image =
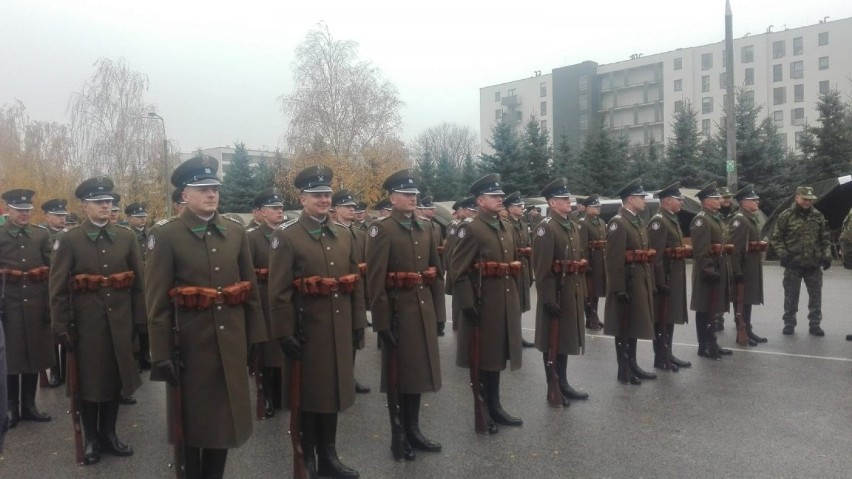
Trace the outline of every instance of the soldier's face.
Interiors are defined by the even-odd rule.
[[[422,208],[417,210],[419,211],[419,212],[423,217],[431,219],[434,218],[435,214],[435,210],[431,208]]]
[[[570,198],[557,198],[555,197],[548,200],[548,204],[551,210],[563,217],[567,217],[571,211],[571,205]]]
[[[364,211],[359,212],[355,213],[355,220],[360,222],[365,220],[366,216],[366,212]]]
[[[667,197],[662,200],[662,206],[668,211],[672,213],[679,213],[682,209],[683,204],[683,200],[672,197]]]
[[[721,206],[721,198],[715,197],[709,197],[702,200],[702,206],[712,211],[718,211]]]
[[[119,216],[119,211],[117,210],[110,210],[109,220],[111,224],[115,224],[118,220]]]
[[[600,212],[600,206],[587,206],[589,207],[585,207],[585,213],[586,215],[591,217],[595,217],[599,216]]]
[[[29,223],[30,218],[31,214],[31,210],[16,209],[9,207],[8,210],[8,216],[10,221],[14,224],[18,226],[23,226]]]
[[[503,195],[493,195],[483,194],[477,197],[477,203],[479,207],[480,211],[485,211],[492,214],[497,214],[503,207]]]
[[[625,201],[625,205],[629,209],[634,212],[639,212],[644,211],[646,202],[646,197],[643,195],[633,195],[628,197]]]
[[[284,219],[284,208],[280,206],[264,206],[257,211],[260,213],[260,221],[264,221],[270,226],[274,227],[283,223]]]
[[[508,212],[512,217],[516,219],[520,218],[523,214],[523,205],[513,205],[506,208]]]
[[[90,221],[98,223],[108,222],[110,217],[112,204],[112,200],[100,200],[98,201],[84,201],[82,205],[82,209]]]
[[[812,206],[813,202],[813,200],[806,199],[799,195],[796,195],[795,200],[797,205],[804,209],[808,209]]]
[[[759,200],[749,199],[744,199],[739,202],[741,209],[742,209],[750,213],[756,212],[759,208]]]
[[[721,198],[720,205],[723,207],[727,207],[731,206],[732,202],[732,198],[726,196]]]
[[[391,194],[390,199],[394,209],[407,213],[413,212],[416,208],[417,202],[417,193],[409,193],[395,192]]]
[[[137,229],[140,229],[144,227],[148,217],[142,216],[129,216],[127,219],[130,226]]]
[[[319,192],[317,193],[302,193],[300,196],[300,203],[307,214],[316,218],[326,217],[328,214],[331,203],[331,193],[325,192]]]
[[[342,221],[346,223],[351,223],[355,218],[355,205],[340,205],[335,208],[338,218]]]
[[[188,208],[197,215],[202,216],[208,216],[215,213],[218,207],[219,199],[219,191],[218,186],[186,186],[182,194]]]
[[[48,213],[45,217],[48,224],[51,228],[56,229],[61,229],[65,227],[66,221],[66,215],[60,215]]]

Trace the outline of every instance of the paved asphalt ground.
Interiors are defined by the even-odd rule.
[[[508,411],[524,418],[523,428],[501,428],[497,436],[479,437],[473,430],[472,402],[467,371],[454,366],[456,341],[452,331],[440,339],[444,388],[436,394],[425,395],[420,425],[428,436],[442,442],[444,450],[438,454],[419,453],[415,462],[397,463],[390,458],[388,420],[383,396],[377,392],[380,357],[370,336],[367,349],[359,353],[356,375],[375,392],[357,396],[356,404],[339,417],[338,450],[343,460],[367,478],[452,478],[475,477],[506,478],[674,478],[691,477],[852,478],[852,343],[844,340],[852,330],[852,275],[835,264],[825,275],[823,325],[827,336],[819,338],[808,335],[805,312],[794,336],[782,336],[781,268],[766,265],[766,306],[755,308],[755,331],[769,338],[768,345],[738,348],[730,314],[726,316],[727,331],[720,333],[720,343],[735,350],[734,355],[719,362],[697,357],[694,324],[675,328],[675,354],[693,362],[693,367],[675,374],[660,372],[659,378],[636,387],[618,384],[612,338],[590,333],[585,356],[569,357],[569,382],[591,394],[590,399],[560,410],[548,407],[541,355],[534,349],[525,349],[523,369],[503,374],[503,404]],[[165,441],[164,387],[147,381],[136,394],[140,404],[121,408],[118,435],[136,450],[133,458],[104,457],[97,466],[74,466],[71,419],[66,415],[67,401],[61,389],[39,390],[38,406],[55,417],[45,425],[23,422],[7,436],[7,449],[0,459],[0,478],[173,478],[169,466],[171,450]],[[286,413],[280,412],[276,417],[255,423],[254,434],[246,444],[230,453],[225,476],[235,478],[291,477],[291,453]],[[648,369],[653,365],[651,343],[640,342],[639,364]],[[534,338],[534,317],[528,312],[523,319],[525,338]],[[805,310],[807,297],[803,289],[801,309]]]

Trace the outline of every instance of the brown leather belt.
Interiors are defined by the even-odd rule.
[[[269,270],[268,268],[256,268],[255,270],[258,284],[259,283],[266,283],[268,282]]]
[[[532,248],[530,247],[520,247],[522,248],[517,248],[517,253],[519,257],[530,258],[532,254]]]
[[[329,296],[334,293],[350,294],[354,292],[357,285],[360,279],[360,275],[355,273],[342,276],[338,278],[330,277],[312,276],[299,278],[293,281],[293,285],[300,294],[312,296]]]
[[[443,245],[438,245],[437,248],[437,252],[439,255],[443,255],[445,248],[445,246]]]
[[[680,247],[673,247],[665,248],[664,253],[667,258],[678,260],[685,259],[693,257],[693,250],[691,246],[684,246]]]
[[[75,292],[91,292],[96,291],[101,288],[122,289],[127,289],[133,285],[136,274],[132,271],[125,271],[107,276],[92,274],[79,274],[72,277],[70,284],[71,289]]]
[[[734,250],[734,246],[735,245],[731,244],[711,243],[710,248],[710,255],[713,256],[731,255]]]
[[[20,282],[40,282],[47,281],[49,277],[49,266],[41,266],[25,271],[8,268],[0,269],[0,275],[3,275],[8,283],[12,284]]]
[[[176,302],[178,307],[185,310],[194,309],[201,311],[207,310],[214,304],[220,305],[225,304],[232,306],[237,306],[245,303],[248,299],[248,294],[252,287],[252,283],[248,281],[242,281],[229,286],[216,288],[196,286],[181,286],[172,288],[168,293],[171,298]]]
[[[657,253],[655,249],[649,249],[645,250],[641,249],[637,249],[633,250],[625,250],[625,263],[630,264],[645,264],[652,263]]]
[[[601,250],[605,249],[606,245],[606,240],[592,240],[588,241],[588,249],[591,250]]]
[[[360,276],[365,277],[367,273],[367,263],[358,263],[359,272]]]
[[[580,260],[554,260],[552,264],[552,272],[556,274],[566,273],[567,274],[584,274],[588,269],[589,265],[587,259],[582,259]]]
[[[499,277],[520,275],[524,265],[519,261],[515,261],[507,263],[487,261],[489,262],[477,262],[473,264],[473,270],[479,272],[480,270],[483,277]]]
[[[433,266],[428,268],[422,272],[388,272],[386,278],[386,287],[389,289],[412,289],[418,285],[431,286],[437,277],[437,268]]]
[[[747,245],[747,253],[758,253],[767,251],[768,247],[768,241],[749,241]]]

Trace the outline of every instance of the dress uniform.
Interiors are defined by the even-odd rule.
[[[141,252],[143,264],[147,256],[147,247],[146,247],[148,232],[147,223],[148,213],[144,204],[137,202],[133,202],[124,209],[125,217],[131,230],[136,236]],[[149,337],[146,323],[140,326],[138,333],[138,361],[140,369],[145,370],[149,370],[151,366]],[[136,402],[133,398],[124,396],[121,402],[132,404]]]
[[[382,185],[390,193],[393,206],[390,217],[373,222],[368,231],[367,248],[367,276],[374,330],[380,335],[382,342],[382,391],[399,395],[399,418],[394,417],[396,411],[391,411],[392,440],[391,451],[396,460],[410,460],[415,457],[411,448],[429,452],[439,452],[442,445],[425,437],[419,427],[421,393],[438,391],[442,387],[438,341],[439,308],[443,307],[443,290],[440,280],[441,267],[437,250],[438,244],[430,221],[418,218],[416,196],[419,192],[411,170],[401,170],[389,176]],[[396,362],[396,378],[389,378],[391,361]]]
[[[588,263],[585,243],[581,242],[578,225],[570,218],[570,195],[565,178],[559,178],[545,186],[540,194],[548,201],[550,214],[536,226],[532,246],[532,261],[536,279],[537,296],[535,345],[543,354],[546,379],[552,373],[551,368],[556,367],[563,406],[569,406],[568,399],[587,399],[589,394],[575,391],[567,381],[567,356],[583,354],[585,345],[585,331],[583,325],[586,285],[585,274]],[[558,321],[558,337],[556,341],[556,364],[550,364],[551,332],[550,327],[553,320]]]
[[[67,200],[63,199],[52,199],[43,203],[41,207],[45,215],[46,220],[44,225],[49,234],[50,245],[52,244],[60,232],[66,227],[68,214],[67,209]],[[57,341],[54,347],[55,365],[50,368],[48,376],[48,387],[57,387],[65,382],[66,368],[65,355],[60,344]]]
[[[524,201],[519,191],[507,195],[504,199],[504,207],[507,214],[506,220],[512,225],[514,233],[513,237],[518,251],[519,260],[523,266],[522,273],[516,277],[517,286],[522,314],[531,310],[530,290],[533,282],[533,273],[530,260],[532,252],[529,226],[523,214],[524,206]],[[536,345],[522,337],[522,347],[531,348]]]
[[[728,260],[733,247],[727,244],[724,223],[718,212],[720,194],[717,190],[716,183],[712,182],[700,190],[696,195],[702,203],[702,209],[693,219],[690,227],[694,258],[692,276],[692,290],[690,309],[696,312],[696,329],[699,346],[698,355],[718,360],[723,355],[731,355],[731,351],[718,345],[716,336],[715,313],[727,313],[729,301],[729,275]]]
[[[500,375],[508,360],[513,370],[520,369],[522,362],[521,312],[514,275],[521,272],[511,226],[499,218],[503,193],[499,174],[489,174],[479,179],[469,189],[479,206],[479,211],[475,217],[465,219],[458,228],[449,271],[453,286],[453,296],[464,319],[459,326],[456,363],[459,367],[470,368],[470,339],[473,325],[481,330],[479,365],[483,399],[493,423],[512,426],[522,426],[522,420],[507,413],[500,403]],[[496,432],[496,426],[489,424],[489,432]]]
[[[674,324],[682,325],[688,322],[686,291],[686,259],[691,257],[692,249],[685,245],[683,234],[678,218],[683,202],[683,197],[680,191],[680,182],[676,182],[659,191],[656,195],[661,203],[659,211],[651,218],[648,227],[648,234],[651,248],[657,252],[653,262],[656,293],[655,314],[654,364],[655,368],[677,371],[681,368],[690,367],[691,363],[679,359],[672,354]],[[662,323],[662,314],[665,314],[665,328]]]
[[[457,241],[457,232],[459,227],[465,218],[475,216],[476,212],[475,197],[466,197],[454,203],[452,207],[455,213],[459,214],[459,218],[452,220],[448,226],[447,231],[447,236],[444,242],[443,253],[443,261],[445,272],[445,276],[444,291],[446,295],[452,295],[453,290],[451,264],[452,255]],[[452,325],[453,330],[457,330],[461,321],[461,310],[454,296],[451,303]]]
[[[94,464],[100,460],[100,453],[129,457],[134,451],[118,439],[115,429],[121,392],[130,396],[141,384],[132,348],[133,328],[147,321],[142,281],[143,263],[135,235],[126,227],[110,224],[108,206],[112,199],[113,182],[109,178],[97,177],[82,182],[75,191],[75,196],[84,203],[87,218],[78,226],[70,228],[58,236],[53,245],[50,276],[50,311],[54,331],[66,347],[74,348],[77,358],[78,388],[81,401],[81,420],[85,435],[85,464]]]
[[[443,336],[445,331],[446,319],[445,302],[444,283],[442,280],[445,275],[445,271],[443,259],[443,244],[444,240],[441,226],[438,222],[434,220],[435,210],[435,205],[431,196],[426,196],[419,199],[417,205],[417,210],[420,217],[430,228],[432,234],[433,242],[437,247],[438,255],[438,278],[437,285],[440,290],[436,297],[436,311],[438,332],[439,336]]]
[[[149,317],[149,329],[152,363],[151,380],[166,380],[167,397],[171,398],[177,383],[176,367],[180,367],[180,380],[187,477],[222,477],[227,457],[227,449],[241,446],[252,433],[252,418],[246,361],[249,345],[264,341],[267,337],[248,240],[243,225],[218,215],[218,161],[208,156],[197,156],[178,165],[171,177],[171,184],[183,189],[188,205],[179,215],[157,222],[148,234],[145,288]],[[167,411],[170,421],[173,413],[173,401],[169,400]],[[180,365],[175,364],[175,354],[179,357]]]
[[[2,324],[6,338],[7,381],[9,410],[8,415],[9,427],[14,428],[21,419],[40,422],[50,421],[51,417],[40,412],[35,404],[35,399],[39,372],[55,364],[48,306],[48,274],[50,262],[50,250],[49,233],[45,227],[29,224],[34,190],[16,189],[1,194],[9,210],[9,219],[0,228],[0,272],[3,292],[2,305]]]
[[[650,246],[645,224],[639,215],[644,209],[644,201],[647,194],[640,182],[637,178],[618,192],[623,204],[618,213],[608,222],[606,245],[607,293],[605,307],[605,323],[604,332],[615,337],[619,381],[625,384],[641,384],[641,379],[655,379],[656,375],[639,367],[636,360],[637,339],[653,339],[653,272],[652,265],[654,254]]]
[[[581,242],[586,248],[586,256],[589,262],[589,268],[586,273],[587,291],[587,297],[585,305],[586,327],[593,330],[601,330],[602,326],[598,313],[599,296],[606,294],[606,277],[605,256],[607,223],[600,218],[600,209],[601,205],[598,195],[594,194],[587,197],[581,204],[585,207],[584,214],[578,221]]]
[[[273,214],[270,220],[264,220],[260,225],[248,227],[247,234],[252,260],[255,270],[262,309],[266,326],[267,334],[271,339],[273,330],[280,330],[280,326],[275,326],[274,323],[282,321],[281,317],[272,317],[269,313],[269,296],[268,292],[269,264],[271,245],[274,229],[283,223],[283,203],[280,196],[274,188],[269,188],[256,195],[253,201],[253,207],[258,210],[265,208],[270,208],[281,211],[281,216]],[[263,370],[253,372],[261,375],[264,394],[264,414],[267,419],[275,415],[274,402],[280,403],[281,390],[275,387],[276,383],[280,385],[281,374],[284,363],[284,357],[278,341],[270,340],[260,344],[254,354],[259,354],[259,366]]]
[[[730,242],[734,247],[731,257],[731,268],[733,280],[731,298],[735,312],[739,301],[743,303],[743,316],[750,345],[755,346],[759,343],[767,342],[766,338],[761,337],[754,333],[751,322],[752,305],[763,304],[763,276],[762,253],[768,248],[768,243],[761,240],[757,216],[759,196],[754,190],[754,185],[749,185],[736,193],[735,197],[740,205],[739,209],[729,222],[728,227]],[[743,298],[738,298],[739,284],[743,284]]]
[[[119,193],[113,192],[113,199],[112,206],[110,210],[110,216],[109,221],[113,224],[117,224],[119,219],[120,207],[121,196]]]
[[[358,473],[340,462],[336,448],[336,438],[338,413],[347,409],[354,403],[355,390],[353,364],[353,346],[361,342],[366,321],[366,313],[356,249],[351,234],[330,222],[327,215],[331,199],[332,170],[328,167],[316,166],[305,169],[296,176],[294,184],[301,192],[300,199],[304,207],[299,218],[285,223],[274,232],[270,262],[270,315],[283,318],[282,328],[271,335],[280,340],[287,358],[301,362],[301,381],[300,386],[302,443],[307,470],[335,477],[359,477]],[[287,361],[284,366],[286,372],[291,361]]]

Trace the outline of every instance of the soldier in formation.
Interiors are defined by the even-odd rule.
[[[740,208],[731,218],[728,225],[729,237],[729,242],[734,245],[733,253],[730,258],[733,283],[731,295],[734,309],[738,314],[742,311],[742,320],[745,324],[749,346],[755,346],[760,343],[766,343],[767,339],[754,333],[751,320],[753,305],[763,304],[763,273],[762,254],[767,248],[767,242],[761,240],[759,222],[756,214],[759,210],[759,202],[760,198],[754,190],[754,185],[750,184],[738,191],[735,196]]]
[[[50,245],[52,245],[57,236],[66,226],[66,222],[68,214],[67,207],[67,200],[63,199],[52,199],[43,203],[41,207],[45,215],[45,221],[44,225],[49,234]],[[55,365],[48,370],[48,387],[57,387],[65,382],[66,368],[65,354],[60,343],[55,341],[54,349]]]
[[[522,314],[531,310],[530,290],[533,282],[533,272],[531,262],[532,250],[529,226],[523,214],[524,210],[524,201],[519,191],[507,195],[504,199],[504,210],[506,214],[506,220],[512,225],[514,233],[514,239],[518,253],[519,261],[523,264],[523,269],[520,275],[515,276],[518,290]],[[522,347],[531,348],[536,345],[522,337]]]
[[[438,279],[437,284],[441,291],[437,294],[436,303],[437,327],[439,336],[444,336],[446,323],[445,300],[444,288],[442,278],[444,278],[444,265],[442,261],[443,245],[444,240],[441,225],[434,219],[436,207],[431,196],[424,196],[419,198],[416,209],[417,213],[422,221],[429,226],[433,240],[438,252]]]
[[[138,202],[134,202],[127,206],[124,211],[128,226],[135,235],[140,248],[143,264],[147,257],[148,213],[144,204]],[[138,362],[140,370],[149,370],[151,366],[149,337],[146,323],[142,325],[138,328]],[[122,397],[123,403],[127,403],[130,397]],[[135,399],[130,402],[130,404],[135,403]]]
[[[460,200],[456,201],[452,207],[454,212],[454,220],[449,223],[447,230],[447,235],[443,249],[443,254],[444,268],[446,272],[444,290],[447,295],[453,295],[452,270],[451,258],[458,238],[456,236],[459,227],[466,218],[473,218],[477,211],[474,197],[467,197]],[[453,297],[451,306],[451,310],[453,325],[453,331],[458,330],[462,313],[458,301]]]
[[[84,463],[88,465],[99,462],[101,453],[122,456],[132,456],[133,449],[118,439],[116,432],[120,393],[130,395],[142,384],[133,355],[132,339],[134,331],[146,322],[145,297],[142,284],[143,262],[135,235],[126,227],[111,224],[110,219],[114,184],[110,178],[96,177],[83,182],[75,189],[75,196],[80,200],[85,219],[80,225],[60,234],[54,242],[50,274],[50,312],[54,332],[67,350],[74,350],[77,358],[81,419],[85,440]]]
[[[584,207],[584,214],[578,221],[581,242],[587,250],[586,257],[589,263],[586,273],[587,297],[584,306],[586,320],[585,327],[596,331],[603,329],[598,313],[599,297],[606,294],[606,275],[605,258],[606,236],[606,222],[600,218],[601,204],[598,195],[592,194],[581,203]]]

